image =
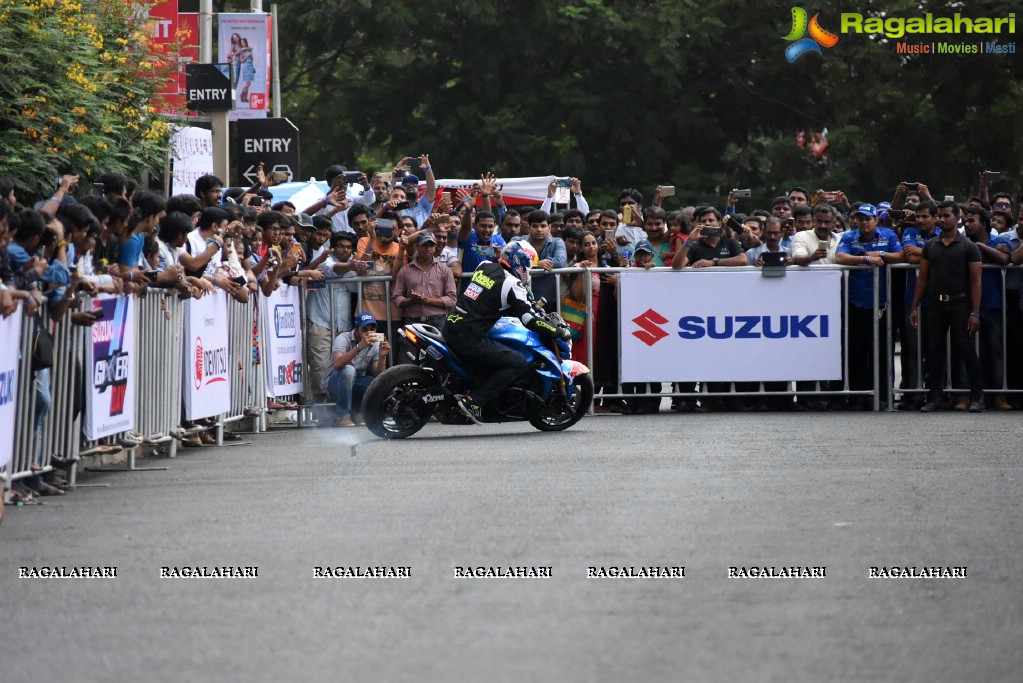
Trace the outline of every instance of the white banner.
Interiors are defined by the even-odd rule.
[[[244,118],[266,118],[270,85],[271,48],[271,15],[262,13],[219,13],[218,18],[218,62],[230,64],[235,91],[235,107],[230,113],[230,120]]]
[[[507,202],[540,204],[546,199],[548,185],[556,176],[549,175],[545,176],[512,178],[499,178],[497,182],[501,192]],[[470,190],[474,184],[479,183],[479,179],[440,179],[435,181],[438,189],[451,190],[461,189]],[[414,167],[410,170],[420,178],[422,171]],[[425,182],[421,178],[420,187],[425,189]],[[563,202],[567,199],[567,195],[563,195],[566,199],[558,199]]]
[[[841,272],[789,269],[785,277],[765,278],[757,271],[622,272],[619,284],[620,299],[621,379],[625,382],[688,381],[767,381],[840,379],[842,368]]]
[[[298,394],[303,391],[302,335],[300,312],[300,302],[301,288],[287,285],[283,285],[267,297],[262,297],[263,309],[262,314],[266,322],[267,338],[264,343],[265,355],[264,365],[267,373],[267,394],[270,398]]]
[[[20,338],[23,313],[20,305],[12,314],[5,318],[0,317],[0,345],[9,352],[0,354],[0,469],[12,461],[13,453],[19,360],[19,354],[13,350],[21,348]]]
[[[194,194],[195,182],[201,176],[213,173],[212,131],[196,127],[182,127],[171,136],[170,146],[173,171],[171,182],[171,195],[184,194]]]
[[[135,425],[136,364],[135,333],[135,298],[131,296],[103,296],[91,300],[91,309],[103,311],[103,316],[89,330],[86,357],[86,365],[89,381],[85,404],[84,429],[86,438],[92,440],[133,429]]]
[[[193,420],[225,413],[230,409],[230,363],[227,296],[223,290],[217,289],[214,293],[205,295],[200,299],[191,299],[185,302],[185,332],[183,393],[186,420]]]

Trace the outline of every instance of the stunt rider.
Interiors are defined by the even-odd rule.
[[[503,316],[517,316],[526,327],[549,339],[568,338],[571,332],[547,322],[542,311],[531,302],[527,288],[530,280],[529,270],[538,264],[538,253],[527,241],[514,241],[504,247],[498,262],[483,262],[475,270],[468,286],[459,296],[455,307],[447,317],[442,333],[447,344],[474,374],[475,388],[459,399],[459,407],[465,415],[478,424],[482,424],[482,408],[502,392],[527,374],[528,366],[522,355],[487,337],[488,330]]]

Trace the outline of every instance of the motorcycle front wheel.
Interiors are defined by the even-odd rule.
[[[592,376],[587,372],[576,376],[573,381],[573,395],[567,406],[555,395],[555,389],[548,401],[542,404],[532,404],[529,409],[529,421],[537,429],[543,431],[561,431],[577,423],[589,409],[593,399],[594,387]]]
[[[418,432],[429,420],[436,408],[435,403],[423,403],[420,399],[435,387],[434,377],[416,365],[398,365],[383,372],[373,381],[363,397],[363,414],[366,425],[372,433],[381,438],[388,439],[405,438]]]

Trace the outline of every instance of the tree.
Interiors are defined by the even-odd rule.
[[[153,113],[150,100],[160,85],[170,74],[175,55],[157,53],[150,44],[145,5],[134,5],[123,0],[0,0],[0,156],[5,174],[11,175],[27,194],[45,196],[52,192],[61,173],[74,173],[88,177],[107,170],[132,177],[163,168],[171,126]]]

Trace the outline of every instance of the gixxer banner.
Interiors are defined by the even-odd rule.
[[[86,359],[88,375],[88,388],[86,395],[84,429],[86,438],[92,440],[133,429],[135,424],[136,357],[135,338],[135,299],[129,296],[110,296],[92,299],[92,309],[102,311],[102,316],[89,330]]]
[[[263,309],[262,313],[266,322],[267,336],[265,347],[266,351],[267,395],[273,397],[301,394],[303,387],[302,339],[301,319],[299,314],[301,290],[297,287],[283,285],[269,296],[262,298]]]
[[[184,370],[183,386],[185,418],[191,420],[212,416],[227,412],[230,408],[230,363],[227,304],[227,294],[222,290],[218,289],[198,299],[191,299],[185,302],[185,341],[183,366]]]
[[[756,271],[697,271],[690,269],[679,272],[622,272],[619,282],[620,305],[621,381],[628,382],[687,381],[776,381],[841,379],[842,369],[841,273],[836,270],[798,270],[790,267],[785,277],[766,278]]]

